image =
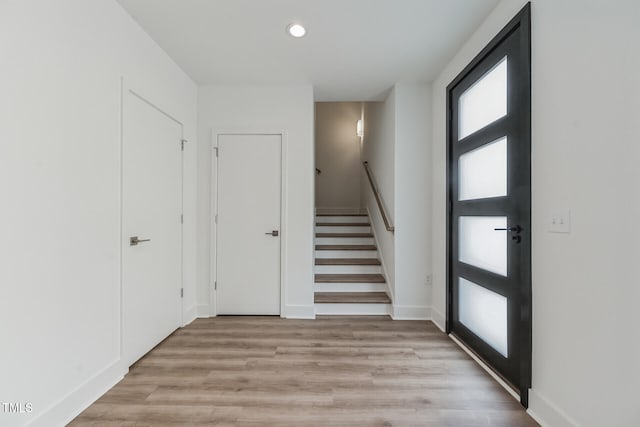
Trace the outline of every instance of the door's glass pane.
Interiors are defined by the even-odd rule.
[[[498,140],[461,155],[459,159],[459,200],[465,200],[507,196],[507,136]]]
[[[488,72],[462,94],[459,99],[459,117],[458,138],[459,140],[484,127],[507,114],[507,58],[505,57],[492,69]]]
[[[508,357],[507,309],[507,298],[463,278],[459,278],[459,321],[488,344],[505,357]]]
[[[507,243],[508,233],[504,231],[496,231],[495,228],[507,228],[507,217],[479,216],[461,216],[459,219],[459,261],[505,276],[507,275]]]

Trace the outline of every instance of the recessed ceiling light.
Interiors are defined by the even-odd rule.
[[[296,23],[291,23],[287,28],[287,33],[291,35],[292,37],[299,38],[303,37],[306,33],[306,29],[301,25]]]

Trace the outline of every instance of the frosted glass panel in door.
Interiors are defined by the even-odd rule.
[[[458,139],[461,139],[486,126],[507,114],[507,59],[505,56],[501,61],[461,95],[459,99],[459,120]]]
[[[506,196],[507,194],[507,138],[505,137],[464,154],[459,157],[459,200],[466,200]]]
[[[507,275],[507,243],[508,233],[501,231],[494,231],[495,228],[507,228],[507,217],[479,216],[461,216],[459,219],[459,261],[505,276]]]
[[[459,277],[459,321],[488,344],[505,357],[508,357],[507,300],[505,297],[467,280]]]

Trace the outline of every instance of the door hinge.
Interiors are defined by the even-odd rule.
[[[186,141],[187,142],[189,141],[185,139],[182,139],[181,142],[181,151],[184,151],[185,145]]]
[[[214,290],[217,290],[217,281],[214,281]]]
[[[219,149],[218,147],[213,147],[213,148],[215,151],[216,158],[217,157],[219,156]]]
[[[184,216],[182,213],[180,216],[181,224],[184,224]]]
[[[185,289],[181,288],[180,293],[180,297],[183,298],[184,296],[184,290]]]
[[[218,222],[218,214],[216,214],[214,218],[214,223],[217,224]]]

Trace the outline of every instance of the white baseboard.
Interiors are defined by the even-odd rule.
[[[290,319],[315,319],[315,309],[313,305],[287,305],[285,308],[285,318]]]
[[[391,317],[395,320],[431,320],[431,311],[430,307],[424,306],[407,306],[393,305],[392,309],[392,313]]]
[[[209,305],[207,304],[201,304],[196,306],[196,310],[197,318],[206,318],[213,317],[211,314],[211,310]]]
[[[570,417],[535,390],[530,388],[529,393],[529,406],[527,413],[543,427],[574,427],[578,425],[575,421],[573,421]]]
[[[98,373],[45,410],[27,425],[31,427],[47,427],[61,425],[66,425],[70,422],[110,389],[120,381],[129,370],[122,367],[122,363],[118,361],[107,367]]]
[[[446,323],[445,316],[436,309],[432,307],[430,309],[431,319],[434,324],[443,332],[447,331],[446,330]]]
[[[183,327],[189,324],[194,321],[197,317],[197,306],[195,305],[190,308],[184,311],[183,316],[183,320],[182,325]]]

